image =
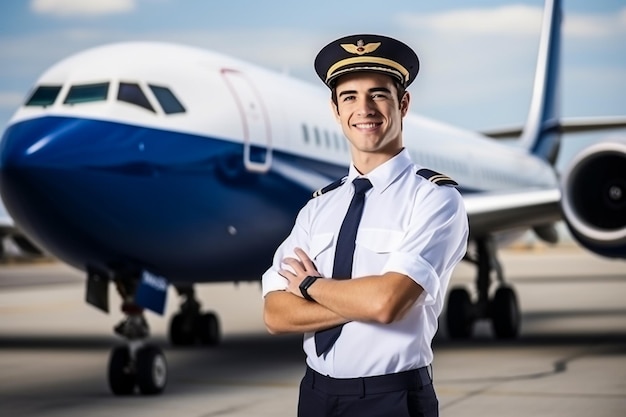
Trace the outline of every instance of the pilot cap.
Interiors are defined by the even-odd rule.
[[[415,52],[407,45],[395,39],[379,35],[365,34],[342,37],[328,44],[318,53],[314,63],[315,69],[319,77],[328,87],[332,89],[337,78],[346,74],[357,71],[367,71],[384,73],[393,77],[406,88],[413,82],[419,70],[419,60]]]

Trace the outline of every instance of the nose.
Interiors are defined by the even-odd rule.
[[[371,116],[375,114],[375,108],[373,100],[368,96],[363,99],[359,100],[358,104],[357,113],[358,116],[363,117]]]

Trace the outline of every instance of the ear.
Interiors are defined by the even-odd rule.
[[[409,92],[405,92],[400,102],[401,117],[402,116],[403,117],[408,113],[410,101],[410,96]]]

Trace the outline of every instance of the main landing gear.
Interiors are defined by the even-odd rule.
[[[521,318],[517,299],[514,289],[508,285],[504,281],[502,268],[497,258],[495,244],[491,238],[476,239],[476,256],[467,256],[467,260],[477,265],[477,276],[476,280],[477,300],[473,303],[468,291],[464,288],[458,287],[454,288],[450,291],[447,303],[447,313],[446,322],[450,339],[465,339],[471,337],[475,321],[483,319],[490,319],[495,336],[500,339],[509,339],[517,337],[519,333]],[[497,275],[498,287],[490,300],[489,293],[492,282],[492,271]]]
[[[176,285],[175,287],[178,293],[184,300],[180,307],[180,311],[173,316],[169,328],[169,338],[172,345],[179,346],[188,346],[197,343],[209,346],[215,346],[219,344],[221,340],[220,327],[218,318],[216,314],[212,312],[201,313],[200,305],[195,296],[195,292],[193,286]]]

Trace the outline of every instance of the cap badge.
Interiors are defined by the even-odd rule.
[[[364,44],[364,40],[358,40],[356,45],[350,44],[340,44],[341,47],[348,52],[353,54],[362,55],[373,52],[381,45],[381,42],[372,43]]]

